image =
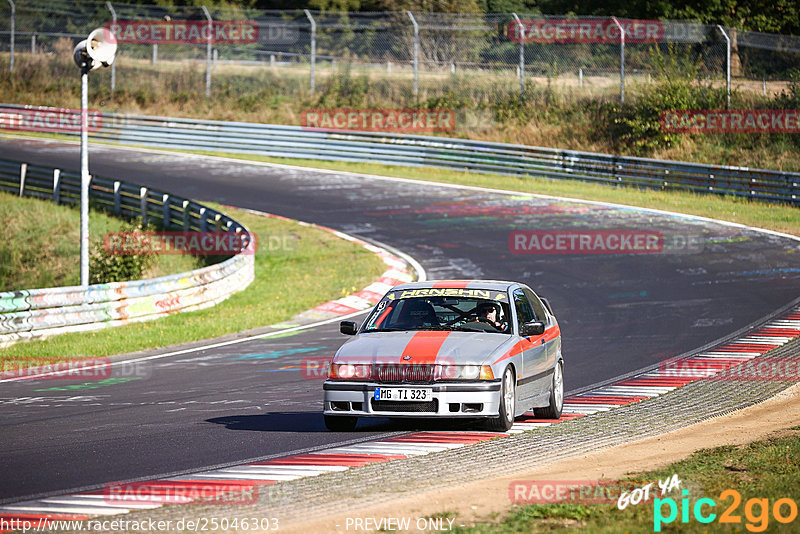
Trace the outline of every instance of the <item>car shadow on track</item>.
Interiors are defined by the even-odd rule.
[[[323,415],[318,412],[271,412],[266,414],[248,415],[237,415],[207,419],[206,422],[223,425],[230,430],[237,430],[271,432],[296,432],[300,433],[321,432],[328,432],[325,426]],[[468,421],[449,420],[451,421],[418,419],[398,420],[391,421],[387,419],[377,418],[360,418],[355,432],[429,431],[444,430],[468,430],[471,425]]]

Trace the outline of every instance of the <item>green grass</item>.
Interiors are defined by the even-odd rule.
[[[209,309],[172,315],[158,320],[85,333],[66,334],[49,339],[17,344],[0,351],[0,358],[28,361],[32,364],[52,363],[70,358],[104,356],[205,339],[281,322],[307,309],[365,287],[382,273],[386,266],[379,258],[359,245],[340,239],[331,233],[314,227],[254,214],[232,208],[209,204],[240,221],[257,235],[258,249],[255,258],[255,280],[248,288]]]
[[[689,491],[689,520],[685,525],[681,521],[681,493],[676,490],[664,496],[675,500],[678,513],[674,522],[662,526],[662,532],[719,533],[742,532],[797,532],[800,527],[800,517],[788,524],[780,524],[771,513],[773,505],[777,499],[789,498],[798,503],[800,492],[800,432],[795,431],[787,435],[753,443],[743,446],[726,446],[698,451],[688,458],[659,470],[640,473],[621,482],[626,486],[639,487],[639,481],[665,480],[676,473],[681,480],[681,489]],[[516,506],[503,518],[456,529],[452,532],[459,534],[549,532],[556,533],[580,531],[603,534],[630,533],[650,533],[654,531],[654,499],[651,493],[651,500],[619,511],[615,504],[586,505],[569,502],[554,504],[539,504]],[[717,519],[708,524],[702,524],[694,519],[692,512],[695,502],[701,498],[712,498],[718,505],[713,509],[703,505],[703,514],[716,513]],[[720,524],[719,519],[723,512],[733,505],[733,497],[719,495],[729,489],[738,491],[742,501],[732,512],[731,518],[739,517],[739,523]],[[749,499],[768,499],[769,515],[762,515],[760,507]],[[789,515],[789,507],[785,504],[782,508],[782,515]],[[668,504],[662,507],[664,516],[668,515]],[[656,497],[661,497],[656,484]]]
[[[75,285],[80,284],[80,214],[77,209],[34,198],[21,198],[10,193],[0,192],[0,210],[4,215],[5,225],[0,243],[0,291],[5,291]],[[156,256],[152,265],[144,274],[145,279],[191,270],[198,267],[198,261],[192,256]],[[89,232],[92,245],[103,242],[105,233],[123,231],[126,227],[126,223],[103,212],[91,210]]]

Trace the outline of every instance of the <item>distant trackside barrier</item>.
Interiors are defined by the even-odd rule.
[[[214,305],[248,286],[254,278],[254,257],[252,253],[235,255],[217,264],[187,272],[152,279],[91,285],[86,289],[77,286],[0,292],[0,348],[16,342],[68,332],[86,331],[152,319],[179,312],[196,310]],[[116,180],[93,176],[90,187],[90,200],[93,205],[120,216],[138,218],[145,223],[153,222],[167,230],[233,232],[250,236],[246,227],[224,214],[198,203],[167,193]],[[4,159],[0,161],[0,190],[24,196],[46,199],[63,204],[79,204],[80,173]]]
[[[430,136],[320,129],[307,127],[128,115],[104,113],[96,131],[89,132],[92,140],[175,149],[213,151],[293,158],[362,162],[393,165],[439,167],[463,171],[586,181],[663,190],[680,190],[711,194],[730,195],[797,205],[800,192],[800,173],[610,155],[569,150]],[[65,110],[0,104],[0,132],[8,129],[6,125],[35,120],[36,114],[58,113]],[[74,131],[63,129],[61,133],[75,135]]]

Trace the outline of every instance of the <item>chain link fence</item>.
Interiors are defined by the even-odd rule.
[[[666,62],[676,63],[697,78],[747,89],[777,91],[800,74],[800,37],[751,32],[681,21],[651,21],[590,17],[570,18],[521,13],[463,14],[392,12],[347,13],[300,10],[274,11],[268,10],[140,5],[80,0],[8,0],[0,9],[0,57],[12,72],[17,62],[42,54],[62,53],[101,25],[116,33],[120,44],[117,61],[109,77],[112,90],[119,84],[133,86],[141,82],[143,73],[157,76],[159,72],[187,68],[205,71],[205,76],[188,75],[179,90],[232,90],[226,78],[236,74],[237,90],[244,92],[257,88],[262,69],[278,70],[305,91],[314,92],[320,82],[344,71],[365,76],[370,84],[380,84],[427,98],[440,97],[454,91],[480,99],[501,88],[523,91],[526,86],[546,86],[564,90],[625,95],[626,83],[649,83],[663,74]],[[252,84],[241,82],[251,75]]]

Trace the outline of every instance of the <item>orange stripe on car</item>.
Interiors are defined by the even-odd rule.
[[[417,364],[431,364],[435,363],[440,350],[445,341],[451,332],[447,331],[419,331],[410,339],[403,351],[402,357],[410,356],[411,360],[402,359],[400,363]]]
[[[497,364],[499,362],[513,357],[528,349],[541,344],[542,340],[546,343],[556,339],[560,334],[560,327],[556,325],[546,330],[544,334],[528,338],[525,338],[518,342],[502,356],[493,362],[493,364]]]

